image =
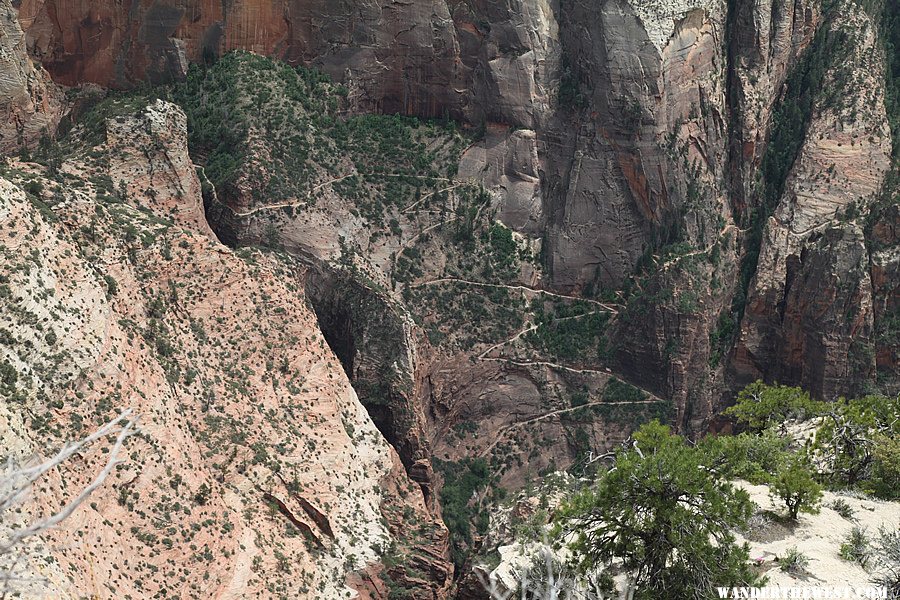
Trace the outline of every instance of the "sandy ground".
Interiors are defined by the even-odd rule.
[[[900,528],[900,503],[858,498],[826,491],[823,497],[820,513],[814,515],[802,514],[794,526],[786,526],[774,520],[750,533],[751,559],[761,560],[770,585],[795,586],[809,586],[870,585],[872,575],[856,563],[845,560],[839,555],[840,547],[846,540],[854,526],[864,528],[870,539],[877,538],[879,528]],[[775,561],[776,557],[782,557],[794,546],[810,560],[805,574],[793,575],[782,571]],[[761,510],[770,510],[779,514],[783,514],[783,508],[775,505],[769,495],[767,486],[739,482],[740,486],[746,489]],[[829,506],[839,497],[853,508],[852,520],[845,519]]]

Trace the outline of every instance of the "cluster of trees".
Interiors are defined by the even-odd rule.
[[[736,438],[768,440],[777,432],[782,440],[787,440],[787,422],[800,420],[810,424],[806,427],[813,435],[795,452],[783,451],[777,458],[778,464],[769,466],[802,469],[810,472],[808,479],[833,488],[850,488],[890,500],[900,498],[900,397],[871,395],[855,399],[841,398],[832,403],[814,401],[802,389],[783,386],[769,386],[757,381],[740,392],[736,405],[724,411],[749,430]],[[722,444],[729,444],[728,438],[715,438]]]
[[[740,392],[736,404],[725,412],[744,430],[737,435],[710,436],[692,444],[656,421],[643,425],[615,455],[614,466],[563,503],[554,516],[552,537],[567,547],[572,559],[565,576],[576,582],[596,581],[597,576],[608,579],[593,588],[611,589],[610,571],[626,573],[626,592],[634,599],[714,597],[714,586],[760,586],[761,574],[748,562],[748,545],[737,543],[733,532],[746,529],[755,508],[746,491],[730,482],[737,478],[768,485],[773,499],[782,505],[785,519],[796,520],[802,512],[817,512],[825,488],[851,489],[895,500],[900,486],[900,398],[874,396],[828,403],[816,401],[801,389],[755,382]],[[582,594],[584,598],[611,596]]]

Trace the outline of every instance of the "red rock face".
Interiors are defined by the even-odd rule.
[[[900,318],[900,254],[897,249],[900,245],[900,206],[894,204],[881,213],[872,230],[872,241],[873,251],[870,266],[873,295],[876,334],[875,339],[876,365],[879,375],[895,380],[900,379],[900,347],[897,342],[897,329]]]
[[[0,0],[0,152],[13,152],[23,145],[34,145],[43,134],[54,130],[64,110],[62,94],[50,80],[48,74],[27,56],[25,35],[16,19],[16,13],[9,0]]]
[[[207,0],[184,0],[142,1],[136,3],[40,0],[24,0],[18,17],[27,34],[31,53],[41,60],[56,82],[68,85],[90,82],[109,87],[128,87],[140,81],[166,81],[184,74],[189,62],[201,61],[235,48],[284,59],[293,64],[313,64],[350,86],[359,105],[365,109],[440,117],[445,111],[460,113],[466,89],[456,36],[446,3],[437,0],[401,3],[384,1],[376,4],[342,1],[218,2]]]

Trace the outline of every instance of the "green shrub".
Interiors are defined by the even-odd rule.
[[[778,559],[779,566],[782,571],[792,574],[800,574],[805,572],[809,562],[809,558],[795,547],[788,549],[784,556]]]
[[[818,512],[818,507],[822,497],[822,488],[814,479],[807,463],[800,457],[794,456],[786,465],[781,468],[775,476],[769,493],[782,501],[788,512],[788,518],[796,520],[800,512],[814,514]]]
[[[789,458],[788,446],[789,440],[771,431],[766,431],[759,435],[744,433],[732,436],[708,436],[701,441],[699,447],[710,456],[711,463],[724,477],[744,479],[754,484],[771,483],[773,476]]]
[[[842,498],[838,498],[829,505],[830,508],[834,510],[842,517],[848,520],[852,520],[854,515],[854,511],[848,502]]]
[[[848,536],[846,541],[841,545],[839,553],[841,557],[845,560],[857,563],[865,569],[868,567],[870,556],[870,543],[867,535],[864,529],[854,526]]]
[[[647,394],[631,384],[622,381],[614,377],[611,377],[603,391],[602,398],[603,402],[635,402],[642,401],[647,399]]]
[[[752,508],[747,492],[735,488],[708,468],[708,457],[657,422],[652,422],[641,427],[634,435],[636,448],[623,449],[616,456],[615,468],[602,475],[595,484],[580,492],[563,505],[556,516],[557,534],[574,541],[569,545],[574,559],[586,571],[613,564],[632,575],[635,586],[635,599],[684,598],[713,596],[712,585],[754,585],[759,579],[749,566],[747,545],[737,545],[732,530],[746,526]]]
[[[471,503],[473,494],[484,489],[491,481],[489,466],[484,458],[465,458],[459,462],[435,460],[435,466],[445,480],[440,492],[440,497],[443,520],[450,532],[452,545],[451,552],[455,563],[460,568],[465,561],[466,549],[472,542],[472,528],[473,522],[479,532],[485,533],[488,522],[488,514]]]
[[[769,386],[759,380],[743,389],[738,395],[736,404],[725,410],[725,414],[734,417],[739,423],[748,427],[754,431],[761,431],[774,424],[784,424],[786,420],[792,417],[803,417],[817,414],[823,410],[824,405],[811,399],[808,393],[797,387],[791,387],[775,385]]]

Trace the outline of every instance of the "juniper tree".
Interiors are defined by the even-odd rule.
[[[560,535],[574,535],[570,548],[582,570],[589,570],[616,564],[626,571],[635,600],[666,598],[698,599],[710,597],[715,586],[752,586],[758,579],[748,564],[748,546],[736,544],[733,530],[744,527],[753,510],[749,495],[727,482],[708,466],[708,454],[690,446],[664,426],[655,421],[640,428],[634,435],[634,445],[617,453],[615,466],[591,487],[578,494],[559,511]]]

